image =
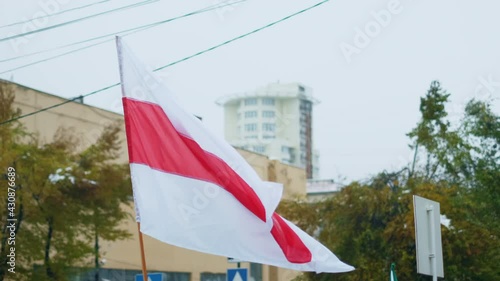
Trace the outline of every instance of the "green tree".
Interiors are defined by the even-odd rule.
[[[481,279],[500,279],[500,274],[497,269],[491,267],[491,260],[500,262],[500,155],[499,151],[500,141],[500,117],[492,111],[490,103],[486,101],[470,100],[465,107],[464,115],[460,123],[453,129],[448,120],[445,106],[448,101],[449,94],[442,90],[439,82],[434,81],[426,96],[421,101],[420,109],[422,116],[421,120],[418,124],[409,134],[413,141],[413,146],[423,148],[427,157],[426,170],[426,177],[436,179],[442,179],[460,186],[460,191],[464,196],[463,200],[456,203],[459,207],[468,210],[464,213],[470,228],[480,228],[476,230],[484,236],[475,242],[486,239],[492,248],[491,250],[478,255],[470,262],[476,269]]]
[[[99,265],[99,239],[112,241],[129,237],[127,232],[119,228],[120,223],[127,217],[123,204],[129,204],[131,192],[128,167],[117,163],[120,130],[117,124],[104,129],[97,142],[84,150],[78,149],[78,140],[71,130],[59,129],[51,143],[40,143],[35,135],[28,133],[18,121],[0,124],[0,160],[2,175],[6,174],[7,167],[16,167],[16,202],[15,217],[17,221],[15,232],[16,254],[16,280],[67,280],[70,270],[75,267],[90,267]],[[13,109],[14,96],[11,88],[3,82],[0,86],[0,122],[12,119],[20,115],[20,111]],[[9,250],[8,239],[10,233],[6,224],[9,213],[7,207],[7,193],[3,191],[0,195],[2,241],[0,259],[4,260]],[[4,261],[0,266],[0,281],[9,276],[8,264]],[[3,175],[1,181],[2,186],[7,186],[7,180]]]
[[[129,204],[131,192],[130,180],[128,176],[128,165],[119,164],[115,163],[119,155],[120,144],[119,139],[120,128],[118,123],[105,128],[103,132],[97,141],[82,153],[79,155],[78,164],[79,177],[80,181],[72,190],[72,197],[78,198],[82,209],[86,210],[83,218],[87,226],[86,237],[91,241],[94,246],[93,251],[94,257],[95,281],[99,280],[100,255],[99,248],[99,243],[100,239],[111,241],[122,239],[129,238],[130,234],[126,231],[119,228],[120,224],[124,219],[129,217],[129,213],[123,208],[123,204]]]
[[[421,99],[420,110],[422,117],[415,128],[409,133],[415,153],[415,160],[400,172],[382,172],[366,183],[352,182],[333,197],[320,202],[308,203],[286,202],[280,205],[280,211],[307,230],[331,249],[344,261],[357,267],[354,272],[345,274],[305,274],[299,278],[310,280],[382,280],[388,278],[391,263],[396,262],[398,266],[398,279],[403,280],[427,280],[428,278],[416,273],[415,245],[412,196],[417,195],[440,202],[442,214],[451,220],[450,227],[441,226],[446,280],[500,280],[500,251],[498,221],[500,203],[498,194],[500,186],[498,148],[500,144],[500,121],[487,102],[471,100],[465,108],[464,116],[458,124],[452,124],[447,118],[446,104],[450,95],[441,88],[439,82],[434,81],[426,95]]]
[[[44,275],[53,280],[62,280],[62,269],[67,264],[71,264],[79,259],[88,247],[79,238],[78,229],[79,223],[77,219],[80,211],[76,206],[76,202],[67,196],[68,192],[73,186],[74,178],[68,175],[72,160],[71,153],[74,147],[74,141],[60,132],[52,143],[46,144],[38,144],[35,139],[28,143],[21,140],[12,143],[9,150],[18,147],[24,148],[9,156],[8,162],[12,162],[16,169],[16,208],[19,212],[15,237],[16,257],[16,279],[28,278],[33,270],[33,264],[42,262],[42,266],[36,269],[37,280],[43,280],[39,275]],[[6,210],[4,204],[2,210]]]
[[[10,267],[7,263],[11,259],[6,256],[11,254],[9,249],[16,246],[13,237],[16,237],[21,226],[24,222],[25,214],[23,201],[22,190],[19,180],[19,168],[16,162],[19,160],[19,155],[23,155],[28,149],[28,146],[21,143],[22,138],[29,139],[29,135],[23,126],[18,122],[13,122],[0,126],[0,182],[1,186],[6,188],[0,194],[1,219],[0,226],[1,231],[0,250],[0,280],[2,280]],[[14,110],[12,106],[14,99],[13,88],[0,82],[0,122],[18,117],[20,114],[20,110]],[[9,207],[8,197],[9,179],[13,179],[16,184],[13,188],[17,194],[16,195],[17,202],[9,202],[16,203],[15,208],[9,211]],[[8,227],[10,223],[9,219],[15,220],[16,224],[11,236],[11,231]],[[8,176],[9,172],[16,174],[13,176]]]

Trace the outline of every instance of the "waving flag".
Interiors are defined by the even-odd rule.
[[[328,249],[297,227],[274,212],[282,195],[282,185],[262,181],[251,167],[233,147],[204,128],[198,119],[178,106],[173,96],[155,75],[141,64],[118,37],[117,42],[128,148],[137,219],[141,222],[141,232],[164,242],[197,251],[298,270],[322,272],[343,272],[353,270],[351,266],[344,264]]]

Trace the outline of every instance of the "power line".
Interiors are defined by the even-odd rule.
[[[209,11],[238,3],[248,1],[246,0],[238,0],[240,1],[227,0],[228,3],[222,5],[220,4],[212,5],[193,12],[158,22],[134,28],[122,31],[117,34],[121,34],[126,33],[125,36],[147,29],[154,27],[158,25],[173,21],[174,20],[186,17]],[[111,39],[107,39],[97,43],[92,44],[82,47],[60,54],[36,61],[23,65],[10,69],[0,72],[0,75],[34,65],[57,58],[74,53],[96,46],[101,45],[110,41],[114,40],[112,37]],[[112,33],[104,36],[101,36],[78,42],[81,43],[89,42],[91,41],[112,35],[116,35],[116,33]]]
[[[54,25],[27,32],[2,38],[0,38],[0,42],[2,42],[20,37],[37,33],[64,26],[96,17],[106,14],[107,14],[123,10],[140,6],[149,4],[155,2],[160,1],[158,0],[146,0],[144,1],[125,6],[113,9],[103,12],[80,18],[69,21]]]
[[[1,122],[0,125],[2,125],[21,119],[52,109],[85,97],[90,96],[99,92],[101,92],[114,87],[120,85],[120,83],[115,83],[115,84],[107,86],[87,94],[72,98],[60,103],[47,107],[41,109],[30,113],[26,114]]]
[[[166,23],[185,17],[213,10],[247,1],[248,0],[241,0],[237,1],[231,0],[227,0],[222,3],[211,5],[196,11],[172,18],[128,29],[91,38],[52,48],[34,52],[13,57],[1,60],[0,59],[0,63],[19,59],[27,57],[68,47],[89,42],[107,37],[114,36],[130,32],[124,36],[157,26]],[[22,68],[22,67],[17,68],[9,70],[0,73],[1,74]],[[108,42],[114,40],[113,37],[105,42]],[[37,64],[35,63],[30,63],[29,65]],[[59,56],[55,56],[51,58],[56,58]],[[86,47],[82,48],[86,50]],[[99,45],[100,43],[94,44]],[[41,62],[47,60],[42,60]]]
[[[257,32],[270,27],[305,12],[321,5],[329,1],[330,0],[324,0],[320,2],[283,18],[244,34],[204,50],[189,56],[160,67],[153,70],[155,72],[166,68],[187,60],[200,55],[218,48]],[[0,123],[2,125],[34,115],[47,110],[51,109],[82,98],[90,96],[109,89],[117,86],[121,84],[120,82],[113,84],[94,91],[65,101],[39,110],[4,121]]]
[[[80,51],[99,45],[112,41],[108,39],[97,43],[91,44],[87,46],[83,47],[73,50],[60,54],[40,60],[26,64],[17,67],[4,71],[0,72],[0,75],[27,67],[41,63],[47,61],[61,57],[67,55]]]
[[[161,67],[154,69],[154,71],[158,71],[184,61],[200,55],[218,48],[240,39],[241,39],[264,29],[268,28],[288,19],[303,13],[307,11],[323,4],[330,0],[324,0],[314,5],[304,9],[278,20],[249,32],[239,36],[231,39],[219,44],[189,56]]]
[[[29,20],[22,21],[16,22],[2,26],[0,26],[0,29],[20,24],[27,23],[31,21],[49,17],[58,15],[66,13],[72,11],[86,8],[92,6],[100,4],[111,1],[109,0],[104,0],[102,1],[96,2],[80,6],[61,11],[54,13],[44,15],[37,17],[35,17]]]
[[[72,43],[47,49],[26,54],[21,55],[5,59],[0,60],[0,63],[11,61],[23,58],[29,57],[35,55],[44,53],[61,49],[72,46],[81,44],[110,36],[111,34],[107,34],[105,35],[88,39]],[[122,31],[120,31],[115,34],[119,34],[123,32]]]

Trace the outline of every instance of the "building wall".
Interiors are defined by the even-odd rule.
[[[71,102],[62,106],[42,112],[32,116],[20,119],[30,132],[37,132],[42,141],[49,142],[60,127],[69,128],[77,135],[82,149],[93,143],[97,139],[104,127],[115,122],[119,122],[124,130],[122,115],[79,103]],[[147,266],[149,272],[159,271],[168,272],[191,272],[191,281],[199,281],[201,273],[225,273],[227,268],[237,267],[235,264],[229,264],[226,257],[216,256],[197,252],[162,243],[145,235],[144,240]],[[284,198],[306,196],[306,181],[305,170],[271,160],[266,156],[243,150],[237,150],[255,170],[262,179],[284,183]],[[129,219],[123,223],[122,228],[127,230],[134,236],[130,239],[114,242],[105,242],[101,243],[103,267],[108,269],[141,270],[141,263],[139,249],[137,226],[134,219],[134,211],[132,206],[124,206],[131,215]],[[14,106],[21,109],[23,114],[66,101],[65,99],[12,83],[15,93],[15,99]],[[263,281],[292,280],[299,272],[268,266],[262,266]],[[122,151],[119,161],[125,163],[128,159],[126,148],[125,132],[123,130],[121,136],[123,140]],[[243,263],[242,267],[250,268],[249,263]]]
[[[342,185],[338,184],[332,179],[325,179],[323,180],[308,180],[306,185],[307,193],[307,200],[310,202],[315,202],[323,200],[333,196],[339,192],[340,192],[343,187]]]
[[[320,159],[319,151],[317,150],[313,150],[312,160],[313,166],[313,179],[320,179],[320,171],[319,167]]]
[[[124,123],[122,115],[83,104],[75,102],[70,102],[62,106],[58,107],[24,118],[21,120],[28,130],[37,133],[42,143],[47,143],[52,141],[57,131],[63,128],[72,132],[77,136],[79,143],[78,148],[89,147],[100,135],[105,127],[118,122],[124,131]],[[20,109],[25,114],[63,102],[67,101],[66,99],[45,93],[19,85],[13,84],[15,88],[15,97],[14,106]],[[119,161],[124,163],[129,160],[126,148],[124,144],[121,150]],[[122,143],[126,143],[125,134],[121,134]]]
[[[235,130],[227,131],[225,131],[225,139],[233,139],[237,137],[240,133],[238,130],[238,118],[234,118],[238,113],[238,106],[234,105],[232,106],[228,106],[225,111],[224,113],[227,126],[232,127],[230,128],[235,128]]]

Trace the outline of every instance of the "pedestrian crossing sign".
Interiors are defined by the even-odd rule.
[[[227,272],[227,281],[247,281],[248,279],[248,269],[246,268],[238,268],[234,269],[228,269]]]

